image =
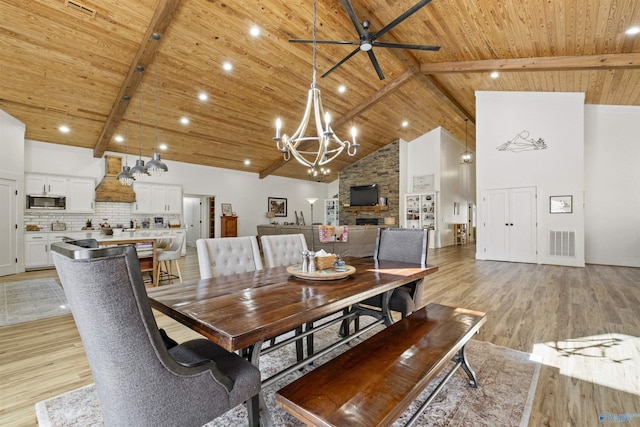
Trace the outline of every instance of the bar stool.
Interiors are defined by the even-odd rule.
[[[157,287],[160,282],[160,275],[164,276],[162,280],[168,280],[170,284],[174,279],[178,279],[181,283],[183,282],[178,262],[181,256],[185,235],[181,233],[179,236],[173,237],[170,246],[165,249],[157,249],[157,261],[158,263],[155,284]],[[172,263],[174,264],[178,275],[173,274]],[[161,268],[164,264],[164,270]]]

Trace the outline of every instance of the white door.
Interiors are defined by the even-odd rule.
[[[509,261],[509,225],[508,212],[509,206],[507,190],[493,190],[485,193],[483,198],[484,208],[484,247],[485,259],[504,261]]]
[[[537,260],[536,251],[537,247],[536,230],[536,189],[532,187],[516,188],[510,190],[509,225],[509,235],[510,239],[509,243],[510,261],[535,263]]]
[[[482,200],[484,207],[483,221],[484,235],[484,259],[519,262],[528,262],[533,263],[537,262],[536,215],[536,191],[535,187],[502,189],[486,191]]]
[[[192,197],[183,197],[184,217],[184,221],[187,232],[187,246],[195,248],[197,239],[201,238],[202,234],[201,227],[202,223],[201,216],[201,203],[200,198]]]
[[[17,273],[17,238],[18,230],[16,229],[17,219],[17,208],[16,181],[4,179],[0,179],[0,206],[4,206],[0,211],[0,242],[4,242],[0,246],[0,276],[15,274]]]

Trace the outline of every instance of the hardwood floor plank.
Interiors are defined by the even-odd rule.
[[[608,334],[624,337],[620,345],[606,348],[601,358],[572,355],[564,357],[572,372],[550,365],[542,365],[529,424],[533,426],[598,426],[598,414],[606,412],[613,414],[640,413],[640,393],[629,392],[625,385],[640,379],[640,360],[624,360],[627,354],[626,344],[637,345],[640,326],[640,268],[588,265],[584,268],[512,263],[475,260],[475,246],[469,245],[430,250],[428,262],[440,266],[439,272],[427,278],[424,295],[424,305],[429,301],[487,312],[487,321],[476,338],[525,352],[544,347],[549,343],[587,340],[588,336],[598,339]],[[0,328],[0,426],[36,426],[34,406],[36,402],[91,383],[92,377],[72,316],[68,315]],[[156,312],[157,323],[178,341],[199,337],[195,332]],[[187,257],[180,259],[180,268],[186,280],[199,277],[197,255],[194,248],[189,248]],[[46,277],[57,277],[54,269],[0,277],[0,283]],[[611,376],[617,367],[623,367],[623,374],[611,384],[605,383],[601,374]]]

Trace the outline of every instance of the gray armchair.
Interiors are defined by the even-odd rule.
[[[384,260],[405,262],[419,265],[424,268],[427,264],[428,242],[428,229],[409,229],[393,228],[383,229],[379,228],[377,232],[376,246],[373,260]],[[394,290],[390,298],[389,308],[393,311],[400,312],[403,319],[422,305],[424,279],[421,280],[405,285]],[[382,294],[363,301],[359,304],[358,310],[361,315],[371,315],[375,317],[382,317]]]
[[[241,357],[222,348],[207,339],[196,339],[168,348],[163,341],[151,309],[141,275],[137,254],[133,246],[119,246],[100,249],[81,246],[95,246],[95,241],[56,243],[52,245],[54,262],[77,326],[89,361],[106,425],[153,426],[201,426],[246,401],[250,425],[259,426],[259,396],[261,382],[259,370]]]

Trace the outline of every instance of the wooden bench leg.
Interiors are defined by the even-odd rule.
[[[477,378],[474,372],[470,366],[466,357],[465,349],[466,347],[466,343],[454,357],[453,360],[456,363],[460,362],[462,368],[468,376],[470,381],[470,386],[477,389]]]

